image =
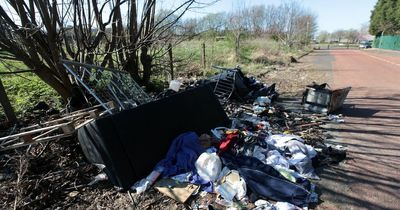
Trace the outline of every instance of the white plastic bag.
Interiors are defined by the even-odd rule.
[[[276,135],[271,135],[269,136],[265,139],[266,143],[267,143],[276,147],[281,150],[284,150],[288,141],[292,140],[296,140],[301,142],[305,142],[304,141],[301,137],[295,135],[287,134],[274,134]]]
[[[283,167],[284,168],[289,168],[289,163],[286,158],[282,156],[279,152],[280,151],[274,150],[272,150],[268,152],[266,162],[269,165],[274,167],[279,166]]]
[[[202,179],[206,181],[212,181],[212,182],[216,181],[221,171],[222,164],[220,159],[218,155],[215,153],[202,153],[196,161],[195,165],[197,172]]]
[[[316,152],[313,147],[306,145],[301,142],[294,140],[292,140],[287,142],[287,147],[291,154],[292,154],[292,158],[289,160],[290,164],[294,165],[300,174],[307,178],[314,179],[319,179],[319,177],[315,174],[311,158],[315,157],[316,156]]]
[[[269,97],[265,96],[260,96],[257,98],[256,99],[253,104],[254,105],[266,106],[270,104],[271,104],[271,99]]]
[[[169,85],[169,89],[170,89],[176,92],[180,92],[179,91],[181,85],[181,82],[177,80],[171,80]]]

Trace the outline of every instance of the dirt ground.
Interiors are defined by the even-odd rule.
[[[191,199],[185,204],[181,204],[165,196],[153,189],[141,195],[130,195],[125,192],[120,192],[105,180],[93,185],[88,185],[99,172],[97,168],[87,163],[76,138],[51,142],[47,145],[35,145],[30,148],[25,148],[0,154],[0,209],[42,209],[46,208],[57,209],[100,209],[104,208],[157,209],[191,209],[196,204],[206,204],[207,197],[195,200]],[[277,89],[284,96],[300,96],[306,85],[314,81],[321,83],[330,81],[329,72],[315,71],[309,63],[293,63],[288,66],[271,66],[252,74],[267,84],[277,83]]]
[[[322,83],[327,83],[329,84],[332,80],[332,72],[328,70],[325,71],[320,69],[316,69],[314,65],[306,60],[306,58],[298,60],[298,63],[292,63],[288,66],[269,66],[264,69],[249,75],[254,75],[256,78],[269,85],[275,82],[278,91],[282,96],[287,97],[297,97],[301,96],[306,86],[314,82],[321,84]]]

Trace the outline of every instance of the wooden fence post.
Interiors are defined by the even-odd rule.
[[[8,97],[5,91],[5,89],[2,83],[2,82],[0,78],[0,102],[2,106],[8,121],[13,124],[15,124],[17,121],[17,119],[14,111],[12,107]]]
[[[202,46],[202,63],[204,70],[206,67],[206,57],[205,48],[205,44],[203,41]]]

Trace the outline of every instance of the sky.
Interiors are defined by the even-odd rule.
[[[318,20],[318,30],[332,32],[339,29],[359,29],[364,24],[368,24],[372,10],[378,0],[293,0],[295,1],[299,1],[304,8],[308,9],[317,14]],[[194,9],[186,13],[184,17],[190,18],[197,17],[201,17],[211,13],[224,12],[228,12],[236,10],[238,4],[247,7],[264,4],[265,5],[277,5],[286,0],[196,0],[199,2],[217,2],[210,6],[199,9]],[[174,8],[187,1],[188,0],[159,0],[157,4],[157,8],[168,9]],[[0,5],[4,6],[4,0],[0,0]],[[143,0],[138,0],[140,6]]]
[[[330,32],[340,29],[351,29],[349,28],[359,29],[361,25],[369,22],[371,12],[378,0],[295,0],[300,2],[305,8],[310,10],[317,14],[318,18],[318,27],[319,31],[324,30]],[[235,5],[239,2],[249,7],[262,4],[267,5],[271,4],[278,5],[284,0],[220,0],[211,6],[188,13],[185,17],[201,17],[208,13],[228,12],[236,9]],[[171,4],[177,4],[183,0],[165,0],[171,7]]]

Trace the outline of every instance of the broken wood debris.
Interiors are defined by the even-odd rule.
[[[92,119],[100,115],[99,105],[92,107],[62,115],[57,119],[50,120],[45,122],[33,125],[19,129],[20,133],[15,134],[3,137],[0,138],[0,151],[4,151],[34,144],[47,142],[49,141],[56,140],[72,136],[75,134],[76,129],[80,127]]]

